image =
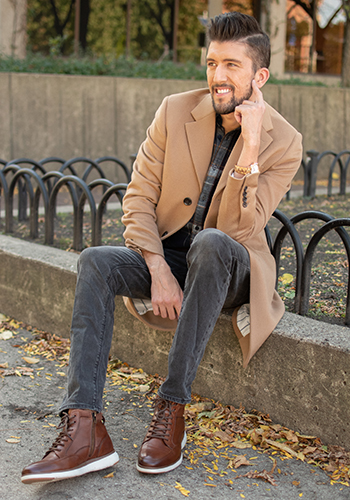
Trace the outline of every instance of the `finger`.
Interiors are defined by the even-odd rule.
[[[175,320],[177,318],[177,314],[175,309],[173,308],[169,308],[168,311],[168,316],[170,320]]]
[[[254,78],[252,81],[252,87],[253,91],[251,96],[250,101],[256,102],[258,103],[263,102],[263,95],[258,86]]]
[[[181,293],[181,296],[179,302],[174,306],[177,318],[179,318],[179,317],[181,310],[183,297],[183,293]]]
[[[168,313],[167,309],[163,306],[159,306],[159,308],[160,314],[162,318],[166,318],[168,317]]]

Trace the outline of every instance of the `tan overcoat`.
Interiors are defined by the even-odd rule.
[[[140,252],[146,250],[163,255],[162,240],[179,230],[190,220],[195,210],[207,172],[212,152],[216,122],[210,94],[207,88],[170,96],[165,98],[147,132],[147,137],[141,146],[134,164],[134,171],[123,202],[126,246]],[[234,312],[233,325],[240,342],[245,366],[273,330],[283,315],[285,306],[275,290],[276,269],[274,259],[268,247],[264,229],[283,196],[289,189],[293,178],[300,165],[302,154],[301,135],[280,115],[266,103],[259,155],[259,173],[250,174],[241,179],[235,179],[230,175],[240,155],[243,139],[239,138],[228,160],[212,199],[205,222],[205,228],[217,228],[245,246],[249,252],[251,267],[250,290],[250,334],[243,337],[238,329]],[[176,329],[176,322],[162,319],[150,312],[138,318],[157,329]],[[124,299],[129,311],[138,316],[130,299]]]

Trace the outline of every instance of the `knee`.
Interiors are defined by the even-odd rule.
[[[221,231],[214,228],[205,229],[198,233],[194,240],[191,248],[198,248],[202,251],[211,253],[219,251],[221,247],[227,247],[227,240],[228,236]]]
[[[228,236],[224,233],[214,228],[209,228],[203,230],[197,234],[192,244],[188,255],[190,262],[197,258],[201,261],[205,261],[212,262],[216,255],[222,258],[228,251],[228,244],[227,240]]]
[[[90,247],[85,249],[84,249],[79,256],[77,266],[78,266],[78,270],[95,267],[101,257],[100,255],[101,253],[101,247]]]

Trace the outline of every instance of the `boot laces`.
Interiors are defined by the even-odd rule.
[[[155,410],[154,415],[147,434],[146,439],[157,438],[162,439],[168,441],[173,418],[173,413],[172,402],[163,399],[158,397],[155,401],[153,406]]]
[[[51,452],[55,453],[58,458],[57,451],[61,451],[58,449],[62,447],[67,443],[69,439],[73,442],[73,439],[69,433],[71,431],[74,421],[74,415],[70,418],[67,412],[62,415],[60,424],[57,426],[57,430],[61,430],[60,434],[59,434],[54,442],[45,455],[44,458]]]

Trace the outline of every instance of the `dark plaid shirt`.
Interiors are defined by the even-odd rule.
[[[216,129],[211,159],[207,174],[194,215],[188,223],[181,229],[173,235],[166,239],[163,243],[164,247],[187,250],[195,237],[203,228],[205,219],[215,190],[217,186],[223,170],[241,131],[240,127],[226,134],[222,124],[222,119],[220,115],[216,115]]]

